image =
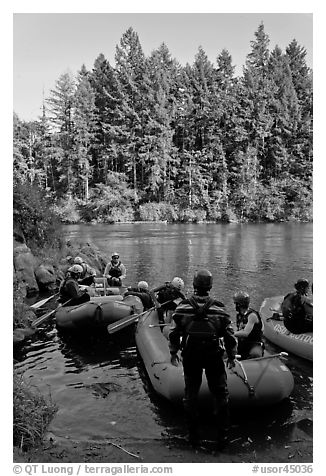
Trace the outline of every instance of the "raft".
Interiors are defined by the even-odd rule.
[[[128,296],[124,297],[120,295],[107,296],[91,297],[90,301],[79,305],[62,307],[57,310],[55,316],[57,328],[64,330],[79,331],[102,329],[106,329],[107,325],[133,314],[140,314],[143,310],[143,306],[141,300],[135,296]]]
[[[80,285],[80,289],[86,289],[90,296],[106,296],[119,295],[123,295],[127,288],[127,287],[123,285],[114,287],[107,284],[107,277],[98,277],[94,279],[94,283],[89,286]]]
[[[288,352],[311,361],[313,360],[313,333],[294,334],[288,331],[280,318],[272,318],[273,314],[279,314],[281,304],[284,298],[283,296],[278,296],[276,297],[266,298],[261,305],[260,312],[264,326],[263,332],[266,338],[271,342]]]
[[[235,369],[227,369],[227,378],[230,397],[230,406],[235,407],[245,408],[260,406],[266,406],[278,403],[290,395],[294,386],[294,380],[292,374],[288,368],[278,356],[269,355],[261,358],[240,361],[236,361]],[[137,347],[154,390],[163,397],[176,404],[181,404],[184,393],[184,381],[182,363],[177,368],[170,363],[170,356],[168,341],[158,326],[158,316],[156,310],[150,310],[139,319],[135,335]],[[212,396],[209,390],[204,371],[203,380],[199,395],[199,402],[201,406],[212,406]]]

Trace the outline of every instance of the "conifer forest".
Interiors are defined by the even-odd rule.
[[[157,221],[161,220],[185,222],[208,221],[244,222],[261,221],[312,221],[313,115],[313,85],[312,70],[306,65],[306,51],[294,38],[283,52],[278,46],[271,50],[269,37],[262,22],[253,36],[241,76],[235,77],[231,53],[226,49],[216,52],[216,62],[211,62],[200,45],[192,64],[181,65],[171,55],[165,42],[145,57],[138,34],[131,26],[122,36],[115,48],[115,65],[111,64],[100,52],[89,71],[83,64],[75,75],[66,71],[57,80],[49,95],[40,106],[40,118],[30,122],[23,121],[14,112],[14,212],[18,221],[28,226],[26,217],[37,213],[53,213],[66,223],[86,222]]]

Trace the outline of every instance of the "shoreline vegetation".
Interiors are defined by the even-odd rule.
[[[14,112],[13,129],[14,169],[13,174],[14,268],[14,329],[28,329],[35,315],[24,301],[28,293],[27,279],[35,292],[57,288],[67,268],[67,255],[82,255],[100,271],[108,260],[89,244],[65,243],[60,234],[61,224],[98,223],[223,223],[312,222],[312,121],[313,115],[312,70],[306,66],[306,51],[294,39],[283,52],[277,45],[271,52],[268,48],[269,38],[262,23],[254,34],[242,77],[235,77],[231,54],[225,49],[217,55],[216,64],[211,63],[200,46],[192,64],[183,66],[173,59],[164,43],[146,58],[137,34],[131,27],[125,32],[116,48],[116,64],[113,68],[101,53],[95,60],[93,69],[88,72],[83,64],[75,78],[68,73],[61,75],[43,106],[43,114],[37,121],[23,122]],[[51,398],[43,399],[14,374],[14,443],[17,451],[38,446],[55,409]]]

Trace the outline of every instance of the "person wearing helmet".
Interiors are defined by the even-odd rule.
[[[137,287],[128,287],[127,291],[123,294],[125,295],[123,296],[134,295],[140,298],[142,302],[145,311],[153,307],[153,302],[151,296],[149,292],[149,286],[147,282],[145,281],[140,281],[137,285]]]
[[[78,256],[74,258],[74,264],[78,264],[82,267],[82,271],[78,280],[78,284],[89,286],[93,284],[96,273],[95,269],[88,265],[82,257]]]
[[[89,301],[90,297],[86,290],[82,291],[78,285],[78,281],[79,277],[83,270],[83,268],[79,264],[75,264],[68,269],[67,274],[64,280],[60,286],[59,292],[60,296],[58,301],[62,303],[67,303],[68,306],[77,305]]]
[[[233,299],[237,314],[236,319],[237,331],[234,333],[238,340],[238,351],[242,358],[242,359],[246,359],[262,357],[264,352],[263,334],[262,332],[263,326],[261,317],[259,312],[249,307],[250,302],[250,298],[249,294],[243,291],[239,291],[234,294]]]
[[[122,286],[123,280],[126,276],[126,268],[119,259],[119,255],[117,252],[113,252],[111,257],[111,261],[107,264],[104,271],[104,275],[107,279],[109,286]]]
[[[198,395],[201,387],[203,370],[205,370],[208,386],[213,396],[214,402],[214,416],[217,432],[217,449],[222,450],[227,441],[227,434],[229,423],[229,395],[227,385],[227,378],[223,358],[224,350],[219,339],[223,338],[226,352],[228,357],[227,363],[228,367],[234,367],[234,363],[237,352],[237,339],[235,338],[229,315],[223,308],[223,304],[210,296],[213,280],[212,274],[207,269],[200,269],[194,274],[193,283],[194,292],[188,299],[184,299],[177,307],[173,315],[174,326],[169,335],[169,343],[172,365],[179,366],[179,360],[178,352],[181,350],[185,384],[184,405],[188,426],[190,443],[195,444],[199,443],[198,414]]]
[[[180,301],[186,298],[183,292],[184,288],[184,281],[179,277],[174,277],[170,282],[166,282],[162,285],[155,288],[150,291],[150,293],[153,302],[158,312],[159,318],[159,322],[162,323],[166,322],[167,323],[171,320],[172,314],[176,307]]]
[[[294,285],[296,292],[289,293],[285,296],[281,306],[281,308],[284,320],[284,325],[292,334],[299,334],[309,332],[313,332],[313,305],[311,300],[307,296],[309,288],[309,281],[304,278],[300,278]]]

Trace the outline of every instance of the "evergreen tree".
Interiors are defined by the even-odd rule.
[[[92,150],[95,136],[96,126],[96,122],[95,93],[92,88],[86,67],[83,65],[78,75],[74,101],[74,118],[75,134],[74,145],[79,177],[82,181],[83,190],[80,195],[87,201],[89,194],[89,182],[92,172]]]
[[[49,105],[50,118],[50,122],[54,130],[53,139],[54,137],[54,159],[57,164],[56,171],[57,179],[60,185],[57,191],[60,194],[72,194],[74,190],[77,181],[75,171],[74,136],[73,111],[75,88],[75,83],[70,73],[65,73],[60,76],[55,85],[55,89],[50,91],[50,96],[47,101]]]
[[[148,102],[149,80],[147,74],[147,67],[145,57],[137,33],[130,27],[122,36],[119,47],[117,44],[115,57],[116,63],[116,68],[121,95],[117,108],[118,115],[117,120],[119,128],[120,143],[119,144],[119,154],[123,162],[123,167],[122,172],[126,172],[132,182],[136,198],[141,164],[141,155],[146,147],[144,140],[144,131],[148,118]]]
[[[274,96],[270,106],[270,111],[274,118],[273,125],[268,143],[268,151],[270,175],[275,178],[281,178],[288,174],[291,157],[291,142],[293,137],[297,132],[299,117],[299,106],[297,96],[293,85],[291,73],[287,59],[278,46],[271,52],[269,60],[269,69],[271,80],[274,84]]]
[[[93,144],[94,166],[94,181],[107,183],[107,175],[109,169],[118,172],[122,170],[122,166],[119,162],[118,144],[121,139],[121,135],[119,131],[119,115],[117,108],[119,97],[119,88],[116,71],[105,58],[103,54],[100,54],[95,61],[90,80],[93,89],[95,93],[96,116],[97,120],[96,127],[96,137]]]
[[[251,52],[248,54],[244,70],[244,86],[246,90],[247,101],[244,105],[247,110],[247,115],[250,119],[247,123],[247,129],[249,136],[249,144],[257,150],[259,161],[262,167],[264,180],[268,180],[270,176],[269,160],[265,146],[266,140],[270,135],[273,122],[273,118],[270,112],[270,106],[275,91],[275,87],[269,76],[269,49],[268,51],[269,37],[265,32],[263,23],[261,23],[255,33],[256,40],[251,41]]]
[[[174,181],[177,163],[176,156],[176,149],[173,143],[173,132],[172,125],[174,114],[175,102],[173,96],[173,79],[177,66],[176,62],[172,59],[169,51],[164,43],[156,50],[154,50],[148,60],[148,68],[151,87],[148,94],[149,118],[145,132],[145,150],[142,159],[142,183],[145,189],[149,191],[149,198],[153,198],[159,201],[172,199],[174,192]]]

